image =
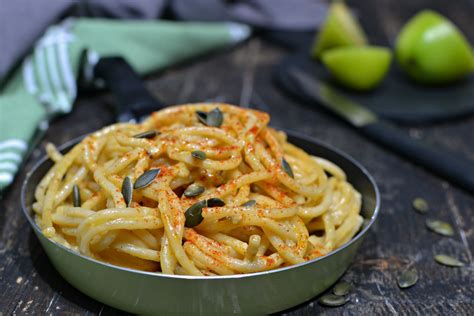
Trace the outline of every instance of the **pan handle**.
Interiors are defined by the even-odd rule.
[[[141,78],[124,58],[119,56],[112,57],[104,57],[99,60],[94,69],[95,78],[99,78],[105,81],[106,86],[110,89],[117,99],[116,106],[116,110],[117,120],[121,122],[126,122],[132,120],[138,120],[143,116],[145,116],[161,108],[165,107],[165,104],[156,99],[148,90],[145,86]]]

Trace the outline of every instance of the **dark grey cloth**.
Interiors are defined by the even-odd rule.
[[[132,19],[136,18],[149,19],[160,16],[166,0],[140,0],[136,1],[124,0],[87,0],[81,1],[59,0],[0,0],[0,46],[1,50],[0,59],[0,84],[13,66],[15,66],[30,49],[33,43],[41,36],[48,26],[56,22],[62,17],[68,15],[82,15]]]
[[[0,45],[2,53],[0,59],[0,82],[14,64],[28,51],[32,44],[44,31],[47,25],[53,23],[66,8],[70,6],[71,2],[62,0],[35,1],[29,0],[0,0]]]
[[[306,31],[313,30],[322,23],[327,9],[327,2],[320,0],[173,0],[170,4],[174,12],[178,18],[183,20],[206,21],[220,21],[227,20],[239,22],[266,29],[290,31]]]
[[[38,37],[44,32],[49,25],[68,15],[133,19],[150,19],[160,17],[166,5],[170,5],[171,11],[178,19],[198,21],[235,21],[267,29],[291,31],[302,31],[313,30],[321,23],[326,11],[326,4],[321,0],[156,0],[81,0],[77,1],[63,0],[0,0],[0,85],[4,80],[8,73],[21,59],[29,50]]]
[[[164,0],[103,0],[99,1],[95,0],[80,0],[76,6],[78,11],[77,15],[81,16],[96,17],[104,17],[128,19],[153,19],[161,16],[163,10],[168,1]]]

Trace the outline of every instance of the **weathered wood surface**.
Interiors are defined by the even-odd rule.
[[[255,38],[238,48],[189,63],[152,76],[146,81],[155,95],[171,104],[200,101],[211,99],[259,108],[272,114],[272,125],[298,131],[330,143],[355,157],[373,174],[380,187],[382,198],[382,209],[378,222],[368,235],[359,253],[343,279],[355,284],[350,303],[338,308],[324,308],[317,303],[317,298],[288,311],[287,315],[328,314],[474,314],[473,268],[474,236],[474,197],[452,186],[415,165],[370,142],[343,122],[324,111],[302,105],[285,96],[272,84],[272,68],[284,56],[285,51],[259,38]],[[54,270],[20,211],[19,196],[21,181],[32,164],[29,162],[0,202],[0,314],[124,314],[85,296],[73,288]],[[351,1],[373,41],[379,44],[391,44],[403,21],[420,9],[428,7],[436,9],[453,19],[474,43],[474,29],[472,25],[473,1],[415,1],[373,0],[369,1]],[[53,122],[45,140],[60,144],[72,138],[97,129],[114,121],[109,105],[114,101],[109,94],[81,96],[72,114]],[[431,126],[405,128],[407,133],[437,146],[447,148],[474,161],[474,116],[460,120]],[[443,238],[425,230],[424,223],[427,216],[448,221],[455,227],[456,233],[453,238]],[[396,284],[397,275],[407,266],[416,266],[421,276],[415,287],[401,291]],[[447,268],[434,263],[432,255],[439,252],[452,253],[468,265],[463,268]],[[418,196],[426,198],[433,208],[425,217],[411,210],[411,201]]]

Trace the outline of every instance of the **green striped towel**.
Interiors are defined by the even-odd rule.
[[[118,55],[123,56],[139,73],[144,74],[170,65],[191,57],[216,49],[229,46],[243,40],[249,36],[250,30],[246,25],[231,23],[199,23],[160,21],[133,21],[79,18],[66,20],[60,24],[50,27],[36,44],[21,66],[13,75],[0,92],[0,191],[12,182],[17,171],[28,148],[28,144],[37,127],[45,129],[52,117],[70,112],[77,95],[77,79],[79,74],[92,81],[92,70],[99,57]]]

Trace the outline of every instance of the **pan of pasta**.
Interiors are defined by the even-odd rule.
[[[265,314],[281,311],[313,298],[331,286],[346,270],[368,230],[375,220],[379,209],[379,194],[373,179],[363,167],[347,155],[316,140],[290,132],[285,132],[269,127],[270,115],[259,111],[218,103],[200,103],[169,107],[154,113],[142,123],[117,123],[57,148],[51,144],[46,145],[47,155],[29,172],[22,188],[22,207],[52,264],[69,283],[92,298],[119,309],[138,314]]]

